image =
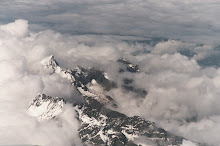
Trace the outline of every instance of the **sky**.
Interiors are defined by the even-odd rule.
[[[219,135],[220,131],[220,109],[219,105],[220,85],[220,56],[218,39],[220,35],[219,31],[220,27],[218,18],[220,1],[214,0],[210,1],[200,0],[184,0],[180,1],[170,0],[165,1],[157,0],[129,0],[125,1],[121,0],[80,0],[44,0],[35,1],[13,0],[1,0],[0,5],[0,99],[0,144],[32,144],[61,146],[82,145],[77,133],[78,123],[73,107],[69,104],[65,105],[64,112],[58,116],[64,127],[59,127],[54,119],[40,123],[36,118],[30,116],[27,111],[29,105],[38,93],[44,93],[49,96],[56,96],[76,102],[80,100],[78,95],[72,88],[69,81],[55,74],[49,74],[42,65],[41,61],[49,56],[54,55],[61,67],[71,69],[79,65],[87,67],[97,67],[105,71],[111,80],[116,81],[120,86],[123,78],[134,78],[133,85],[148,91],[147,95],[144,99],[136,98],[132,92],[125,93],[121,87],[108,92],[117,103],[119,111],[131,116],[138,115],[148,120],[154,121],[157,125],[176,134],[197,142],[220,145]],[[123,57],[140,66],[140,73],[136,74],[129,73],[117,74],[120,67],[116,60]]]

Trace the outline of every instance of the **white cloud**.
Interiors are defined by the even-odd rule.
[[[1,57],[0,64],[0,97],[1,101],[0,110],[0,144],[28,144],[51,145],[55,145],[59,146],[76,144],[81,146],[77,131],[77,120],[74,118],[75,114],[73,107],[67,105],[65,110],[60,119],[63,121],[63,127],[59,127],[56,121],[51,121],[40,123],[27,114],[27,109],[30,103],[37,94],[42,92],[47,93],[52,95],[55,94],[67,99],[71,97],[73,101],[78,101],[75,96],[75,94],[70,84],[66,81],[55,76],[49,76],[41,73],[41,66],[37,65],[39,60],[40,60],[48,54],[42,49],[37,50],[38,46],[43,46],[44,41],[39,44],[33,37],[29,37],[27,26],[28,26],[25,20],[18,20],[13,23],[8,24],[1,27],[5,34],[0,36],[1,43],[0,50]],[[68,112],[69,117],[65,116]]]
[[[19,19],[21,20],[17,20],[13,23],[10,23],[6,25],[2,25],[0,28],[1,35],[5,33],[6,33],[6,35],[10,34],[12,36],[16,36],[20,37],[25,35],[27,33],[28,23],[26,20],[23,20]]]
[[[45,93],[51,96],[57,96],[62,97],[71,102],[79,101],[80,97],[72,88],[69,82],[54,74],[50,76],[40,64],[41,60],[53,54],[57,59],[58,63],[64,68],[73,68],[79,65],[98,67],[105,70],[108,74],[109,78],[120,83],[123,77],[134,78],[134,86],[145,89],[149,92],[145,99],[135,98],[135,94],[130,93],[124,93],[121,88],[113,90],[108,93],[118,102],[119,110],[129,115],[139,115],[147,119],[153,120],[159,125],[177,134],[199,142],[205,142],[216,145],[220,144],[219,140],[216,136],[220,129],[218,125],[220,110],[218,105],[219,101],[219,69],[210,67],[205,69],[199,65],[196,60],[200,56],[205,56],[214,50],[212,45],[207,45],[199,46],[193,43],[171,40],[159,42],[155,45],[148,45],[141,43],[144,39],[140,37],[135,37],[104,35],[64,35],[51,30],[43,31],[36,33],[28,30],[27,21],[23,20],[19,20],[4,26],[6,28],[5,35],[0,35],[0,97],[1,101],[0,110],[0,144],[20,144],[63,145],[80,144],[80,142],[77,131],[78,126],[74,110],[71,105],[67,105],[64,113],[59,117],[64,126],[60,128],[54,120],[40,123],[35,119],[27,114],[27,108],[29,104],[38,93]],[[140,65],[140,69],[141,73],[135,74],[130,73],[118,74],[119,66],[116,60],[124,56],[131,61]],[[196,55],[190,58],[180,54],[179,50],[188,49],[195,51]],[[23,28],[21,31],[13,31],[18,27]]]

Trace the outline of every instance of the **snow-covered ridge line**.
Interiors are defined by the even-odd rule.
[[[53,55],[49,56],[51,57],[46,58],[40,62],[47,68],[50,69],[54,72],[60,75],[60,76],[69,80],[71,80],[72,83],[73,81],[74,83],[75,79],[72,75],[70,70],[67,70],[60,67],[55,59]]]
[[[54,56],[52,55],[49,57],[48,57],[41,61],[41,62],[44,67],[49,69],[53,71],[52,72],[57,74],[61,76],[63,78],[65,78],[71,81],[71,83],[74,87],[75,88],[83,95],[81,96],[88,97],[92,97],[98,101],[104,104],[110,102],[109,98],[106,97],[106,96],[99,93],[93,92],[95,91],[90,91],[90,90],[89,86],[93,87],[93,84],[87,85],[85,85],[80,81],[75,78],[81,78],[78,76],[85,76],[83,77],[89,76],[79,67],[74,68],[76,69],[70,70],[61,68],[57,62]],[[107,73],[103,73],[106,79],[107,79]],[[96,82],[94,79],[91,81]]]

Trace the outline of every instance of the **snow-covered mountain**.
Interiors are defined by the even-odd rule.
[[[53,97],[47,96],[44,94],[38,94],[32,102],[29,107],[29,112],[32,116],[37,117],[39,121],[42,121],[47,119],[51,119],[60,114],[61,113],[62,113],[63,108],[65,101],[64,103],[64,99],[57,97]]]
[[[202,145],[187,140],[181,136],[177,136],[156,126],[154,122],[149,121],[137,116],[130,117],[113,109],[117,107],[116,102],[109,96],[105,94],[105,93],[113,88],[117,88],[119,86],[114,82],[109,80],[105,72],[99,69],[93,68],[85,68],[79,66],[72,70],[61,68],[53,56],[51,56],[42,61],[42,64],[52,72],[60,75],[60,76],[69,80],[74,88],[81,94],[85,101],[86,102],[75,104],[73,105],[78,115],[77,119],[78,119],[81,125],[78,130],[80,138],[85,145],[96,145],[121,146],[127,145],[131,146],[142,145],[157,145],[161,146],[172,145]],[[51,119],[62,113],[63,106],[65,106],[65,100],[59,97],[51,97],[40,93],[29,106],[29,111],[30,115],[37,117],[39,121]],[[125,78],[122,87],[126,90],[136,93],[137,96],[143,97],[147,95],[147,91],[135,87],[131,85],[134,80]],[[124,65],[119,71],[119,73],[127,71],[134,73],[138,73],[139,69],[138,65],[134,65],[125,59],[119,59],[118,62]],[[106,105],[111,105],[112,109],[108,109]]]

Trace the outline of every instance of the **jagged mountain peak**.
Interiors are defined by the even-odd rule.
[[[59,66],[56,60],[55,61],[55,57],[52,55],[48,57],[41,61],[42,64],[48,68],[50,68],[54,70],[55,70],[56,67]]]

